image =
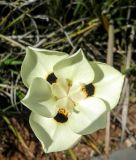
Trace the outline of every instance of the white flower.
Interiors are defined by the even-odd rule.
[[[124,76],[118,71],[112,67],[106,64],[98,62],[89,62],[85,57],[81,49],[74,54],[70,56],[65,53],[41,49],[37,49],[30,47],[27,50],[26,56],[22,65],[21,73],[24,84],[29,88],[27,94],[21,102],[32,111],[30,118],[30,124],[32,129],[37,137],[40,141],[42,145],[45,152],[49,152],[60,151],[65,150],[73,146],[80,139],[81,135],[89,134],[101,128],[104,128],[106,124],[106,113],[117,105],[120,95],[124,79]]]

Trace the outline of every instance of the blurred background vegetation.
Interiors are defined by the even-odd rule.
[[[101,130],[91,135],[84,136],[79,144],[74,147],[74,148],[64,152],[44,154],[40,145],[30,128],[28,122],[30,111],[19,102],[23,98],[27,91],[22,82],[20,76],[20,69],[25,53],[25,47],[30,46],[55,50],[64,51],[72,55],[77,49],[82,48],[88,59],[106,62],[107,57],[108,31],[110,23],[114,28],[113,33],[114,35],[113,46],[113,64],[117,69],[126,74],[126,87],[124,83],[124,89],[118,106],[111,115],[110,152],[122,148],[136,144],[136,94],[136,39],[135,35],[136,27],[136,1],[132,0],[50,0],[0,0],[0,160],[25,160],[29,159],[46,160],[70,160],[72,159],[87,160],[96,155],[101,155],[104,153],[105,143],[105,130]]]

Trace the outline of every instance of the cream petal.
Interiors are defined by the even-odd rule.
[[[77,112],[73,111],[71,115],[70,114],[69,119],[68,121],[71,128],[75,133],[81,134],[91,133],[95,131],[97,130],[95,129],[99,129],[99,127],[101,128],[98,124],[95,125],[99,126],[95,128],[94,124],[95,124],[96,120],[98,122],[96,123],[102,123],[98,121],[97,120],[105,113],[106,113],[108,109],[106,103],[100,99],[98,98],[92,97],[90,97],[86,99],[81,101],[79,104],[79,112]]]
[[[62,108],[66,109],[66,110],[69,114],[73,109],[75,104],[74,103],[70,98],[66,97],[62,98],[57,101],[57,108]]]
[[[29,87],[32,81],[35,77],[47,78],[48,75],[52,72],[53,72],[53,66],[59,61],[68,56],[67,54],[62,52],[54,51],[43,49],[39,49],[31,47],[28,47],[26,50],[26,55],[22,64],[21,69],[21,76],[24,84],[28,87]]]
[[[97,131],[97,130],[102,129],[106,127],[107,119],[107,112],[104,112],[101,116],[86,128],[79,133],[79,134],[83,135],[90,134]]]
[[[74,55],[70,56],[69,57],[62,60],[57,63],[56,64],[53,69],[56,76],[59,77],[66,79],[68,79],[72,81],[72,85],[74,83],[83,83],[87,84],[92,82],[94,78],[94,72],[92,68],[91,68],[89,63],[85,57],[83,52],[81,49],[77,51]]]
[[[30,120],[29,119],[30,125],[36,136],[40,141],[44,150],[46,153],[53,152],[62,151],[72,147],[74,145],[79,141],[81,136],[71,131],[71,130],[67,124],[68,123],[58,123],[52,118],[47,118],[34,113],[31,113]]]
[[[47,81],[41,78],[35,78],[32,82],[26,96],[24,98],[21,102],[28,108],[32,111],[33,111],[44,116],[51,117],[55,115],[56,113],[56,101],[55,99],[51,97],[51,90],[50,86]]]
[[[94,86],[95,86],[95,90],[94,97],[97,97],[102,99],[108,102],[110,106],[111,109],[113,109],[117,104],[119,100],[123,84],[124,80],[124,75],[122,75],[119,71],[115,69],[111,66],[104,63],[96,62],[92,62],[90,63],[92,67],[93,68],[94,68],[96,72],[97,73],[98,73],[93,82]]]
[[[51,85],[53,95],[58,98],[62,98],[66,96],[67,96],[68,90],[68,85],[66,80],[64,79],[57,79],[57,82],[52,84],[52,87]]]
[[[75,84],[77,85],[73,85],[70,87],[68,96],[75,102],[77,103],[86,98],[86,96],[82,90],[82,85],[80,84]]]

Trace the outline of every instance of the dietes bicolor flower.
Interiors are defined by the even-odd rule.
[[[111,110],[117,105],[120,95],[124,79],[124,76],[118,71],[112,67],[104,63],[96,62],[89,62],[80,48],[75,54],[71,55],[62,52],[52,51],[44,49],[40,49],[28,47],[26,51],[26,55],[22,65],[21,72],[22,79],[28,90],[27,94],[22,101],[23,104],[32,111],[29,122],[32,129],[37,137],[40,141],[42,145],[45,152],[52,152],[65,150],[73,146],[80,140],[81,136],[92,133],[99,129],[104,128],[106,124],[106,115],[107,111]]]

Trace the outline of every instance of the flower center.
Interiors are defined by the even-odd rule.
[[[68,120],[68,112],[65,112],[67,111],[63,108],[60,108],[58,112],[54,118],[57,122],[64,123]]]
[[[56,102],[58,110],[58,111],[54,118],[57,122],[63,123],[67,121],[68,121],[68,115],[72,114],[73,111],[79,112],[80,110],[78,104],[82,100],[88,97],[88,96],[92,96],[94,94],[95,88],[93,84],[91,83],[86,85],[80,84],[72,84],[72,81],[65,79],[58,78],[56,82],[51,85],[52,89],[53,96],[56,97],[57,97]]]
[[[54,73],[50,73],[47,78],[47,81],[51,84],[56,82],[57,78]]]

